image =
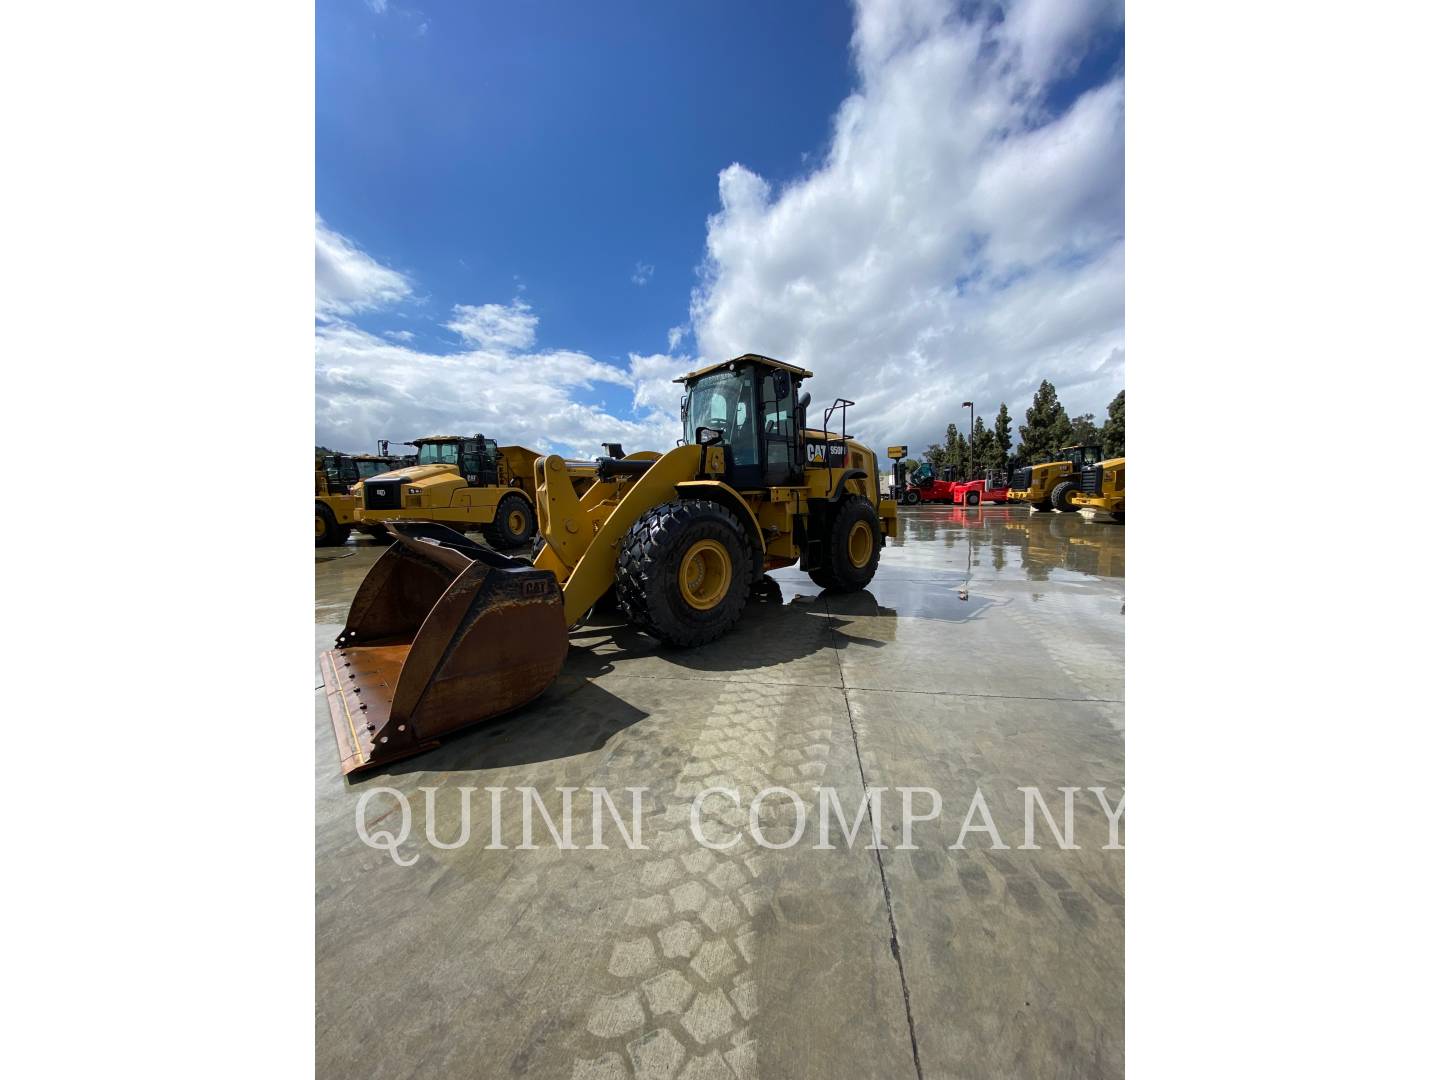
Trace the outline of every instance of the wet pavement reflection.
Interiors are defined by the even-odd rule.
[[[899,536],[886,546],[870,586],[855,593],[826,592],[795,567],[767,574],[732,631],[701,649],[668,649],[603,608],[570,633],[567,663],[553,685],[526,707],[448,738],[436,750],[342,780],[324,690],[317,687],[315,721],[317,1075],[450,1075],[479,1060],[491,1071],[538,1076],[907,1076],[922,1059],[928,1076],[1005,1076],[1124,1075],[1124,851],[1105,849],[1108,822],[1092,802],[1077,805],[1077,848],[1022,849],[1025,789],[1124,792],[1124,527],[1086,514],[1033,513],[1028,507],[901,507]],[[406,843],[416,863],[400,866],[356,838],[360,794],[383,785],[399,793],[419,829],[427,792],[442,791],[439,837],[458,836],[458,792],[529,787],[543,794],[596,788],[643,791],[646,847],[575,851],[485,846],[487,810],[470,844]],[[745,840],[719,853],[699,846],[689,832],[692,798],[705,787],[735,788],[744,801],[779,786],[809,793],[832,786],[852,808],[864,793],[930,788],[945,804],[945,820],[919,821],[915,848],[900,848],[895,802],[883,820],[889,847],[818,849],[813,832],[791,850]],[[387,545],[359,535],[342,548],[316,550],[316,652],[330,647],[360,583]],[[952,846],[965,809],[981,788],[1011,847]],[[518,799],[504,808],[506,837],[520,829]]]

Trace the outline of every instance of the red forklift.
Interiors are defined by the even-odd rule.
[[[907,480],[899,468],[902,491],[896,495],[897,500],[908,505],[923,503],[940,503],[949,504],[954,502],[954,490],[962,484],[959,480],[960,468],[954,465],[944,465],[937,471],[931,463],[927,462],[918,466]]]
[[[986,503],[1007,504],[1009,489],[1008,482],[1002,472],[991,470],[987,477],[953,485],[953,502],[957,505],[963,505],[973,507]]]

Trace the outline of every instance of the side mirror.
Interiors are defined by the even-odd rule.
[[[797,402],[797,407],[800,411],[806,409],[810,403],[811,399],[810,393],[808,392],[803,392]]]
[[[706,447],[720,442],[723,437],[723,433],[718,430],[701,426],[696,431],[696,441],[699,446]]]

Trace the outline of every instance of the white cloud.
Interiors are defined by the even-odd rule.
[[[388,0],[366,0],[366,2],[373,12],[377,14],[385,14],[388,7]]]
[[[325,320],[373,310],[400,302],[412,296],[412,286],[406,275],[382,265],[344,236],[330,229],[317,214],[315,228],[316,274],[316,316]]]
[[[461,339],[452,353],[419,350],[410,331],[368,334],[345,317],[403,302],[415,291],[411,282],[317,220],[317,442],[352,449],[437,431],[479,432],[539,449],[593,457],[601,441],[622,441],[628,449],[666,449],[679,434],[676,376],[702,363],[756,350],[815,369],[811,390],[817,406],[841,395],[856,399],[850,427],[876,447],[907,441],[916,453],[962,417],[961,400],[974,400],[987,420],[1005,399],[1018,425],[1040,379],[1052,379],[1071,413],[1102,412],[1124,376],[1123,80],[1117,76],[1055,115],[1046,106],[1055,80],[1072,71],[1097,30],[1119,22],[1118,6],[1094,0],[1020,0],[999,20],[986,13],[963,17],[939,0],[859,0],[853,46],[859,88],[836,111],[830,145],[801,180],[780,188],[736,162],[719,173],[720,210],[708,220],[704,267],[685,322],[669,329],[666,354],[629,354],[625,363],[598,360],[582,351],[537,348],[540,316],[518,296],[510,302],[455,306],[445,326]],[[637,262],[632,281],[649,281],[654,267]],[[699,357],[678,354],[689,333]]]
[[[669,381],[687,369],[687,358],[630,355],[628,367],[602,362],[575,350],[531,350],[539,317],[517,302],[509,306],[492,304],[457,309],[475,347],[453,353],[431,353],[409,346],[413,336],[406,330],[376,336],[340,319],[321,323],[316,330],[316,438],[320,444],[344,448],[368,447],[378,439],[404,440],[435,432],[484,433],[505,443],[519,443],[540,451],[594,457],[603,441],[622,441],[629,449],[666,448],[677,439],[679,389]],[[606,387],[622,388],[628,409],[611,411],[595,402]]]
[[[655,268],[652,264],[646,264],[642,262],[636,262],[634,271],[631,276],[632,282],[638,286],[645,286],[653,276]]]
[[[470,343],[483,349],[501,348],[508,349],[523,349],[533,344],[538,320],[526,303],[517,299],[510,304],[458,305],[453,309],[454,319],[445,325]]]
[[[986,9],[965,17],[940,0],[860,0],[852,46],[860,85],[835,114],[832,142],[817,169],[781,191],[738,162],[719,174],[720,211],[709,219],[703,280],[692,295],[691,316],[700,356],[713,360],[753,350],[808,366],[818,374],[810,388],[817,403],[843,395],[857,400],[851,426],[874,445],[908,441],[917,452],[961,417],[960,401],[973,399],[988,420],[1003,399],[1019,422],[1040,379],[1052,379],[1071,414],[1102,409],[1123,384],[1123,79],[1117,76],[1054,116],[1045,105],[1052,83],[1070,72],[1097,31],[1119,24],[1119,5],[1091,0],[1021,0],[997,20]]]

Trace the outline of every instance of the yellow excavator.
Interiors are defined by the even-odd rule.
[[[534,474],[540,543],[533,564],[494,552],[435,522],[389,521],[394,542],[361,583],[335,647],[321,662],[343,774],[419,753],[450,731],[513,710],[538,696],[558,674],[568,650],[568,634],[612,588],[619,611],[630,624],[670,645],[696,646],[715,640],[739,621],[750,593],[766,571],[797,564],[822,588],[853,592],[869,584],[887,539],[897,535],[896,504],[880,497],[877,455],[847,434],[848,399],[836,399],[817,428],[806,424],[810,395],[799,388],[812,372],[767,357],[749,354],[684,375],[683,438],[674,449],[572,462],[554,454],[536,461]]]

